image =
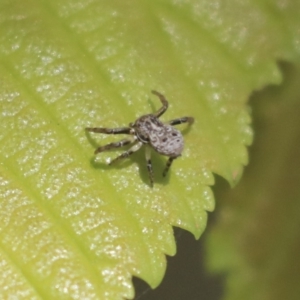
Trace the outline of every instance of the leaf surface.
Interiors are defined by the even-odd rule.
[[[198,238],[205,228],[207,213],[215,207],[210,186],[214,181],[212,172],[222,175],[233,185],[238,181],[248,160],[245,146],[253,141],[248,110],[245,104],[250,92],[268,83],[278,83],[281,77],[275,62],[277,58],[296,59],[299,55],[299,38],[296,26],[298,3],[292,1],[282,4],[262,2],[184,1],[86,1],[76,0],[38,1],[2,0],[0,4],[0,139],[1,143],[0,156],[1,197],[0,218],[0,249],[1,265],[5,266],[0,283],[3,299],[13,294],[20,298],[43,299],[120,299],[133,297],[131,275],[139,276],[155,288],[161,280],[166,266],[165,254],[174,255],[176,251],[172,226],[177,226],[189,230]],[[93,152],[97,146],[118,140],[118,136],[86,135],[83,128],[92,126],[107,127],[125,126],[141,115],[153,112],[160,107],[159,101],[149,93],[154,88],[166,96],[170,103],[169,111],[161,118],[165,121],[190,114],[197,120],[190,129],[182,125],[185,141],[183,156],[175,162],[166,179],[160,176],[167,160],[153,152],[155,184],[153,190],[149,187],[143,149],[117,166],[107,167],[107,159],[118,155],[118,151],[103,153],[94,159]]]

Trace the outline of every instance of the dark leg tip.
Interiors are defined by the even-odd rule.
[[[161,94],[155,90],[151,90],[151,93],[157,96],[161,96]]]

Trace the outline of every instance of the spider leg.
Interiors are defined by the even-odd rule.
[[[174,159],[176,159],[178,156],[174,157],[169,157],[168,161],[167,162],[166,166],[163,172],[163,176],[165,177]]]
[[[95,151],[94,154],[95,154],[111,149],[115,148],[122,147],[125,145],[127,145],[134,142],[136,139],[136,137],[129,137],[131,138],[123,139],[117,142],[113,142],[103,146],[98,147]]]
[[[107,128],[91,127],[93,128],[87,127],[89,128],[85,128],[86,131],[98,133],[111,134],[131,134],[131,128],[129,127],[111,128]]]
[[[146,147],[146,153],[145,151],[147,166],[150,182],[150,186],[153,187],[153,172],[151,158],[151,151],[150,147]]]
[[[143,144],[142,142],[139,142],[133,145],[133,146],[111,161],[110,161],[109,165],[110,165],[118,161],[119,160],[129,157],[129,156],[140,149]]]
[[[189,123],[190,125],[193,124],[194,120],[194,118],[192,117],[180,117],[182,118],[173,119],[175,120],[170,120],[168,123],[171,125],[176,125],[184,123]]]
[[[159,117],[167,110],[168,106],[168,102],[164,96],[158,92],[154,90],[151,91],[154,95],[158,96],[163,105],[158,111],[153,114],[158,118]]]

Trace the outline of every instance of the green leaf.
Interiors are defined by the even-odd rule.
[[[165,254],[174,255],[176,251],[172,226],[177,226],[189,230],[198,238],[205,228],[207,213],[215,207],[210,186],[214,181],[212,172],[222,175],[233,185],[238,181],[247,162],[246,146],[252,142],[252,131],[249,126],[250,118],[245,103],[252,90],[268,83],[279,83],[281,76],[275,63],[276,58],[299,59],[298,22],[298,3],[288,2],[281,6],[270,3],[193,1],[187,2],[155,1],[150,2],[92,1],[20,1],[2,0],[0,4],[0,150],[0,250],[2,273],[0,288],[2,299],[14,294],[20,299],[120,299],[133,297],[131,275],[139,276],[155,288],[161,280],[166,267]],[[182,125],[185,141],[183,156],[175,161],[166,179],[161,176],[166,160],[153,152],[155,187],[150,189],[143,151],[139,151],[124,163],[109,168],[106,164],[107,159],[118,155],[118,151],[102,153],[94,160],[93,153],[95,146],[118,140],[117,136],[85,135],[84,128],[90,126],[113,127],[126,125],[142,115],[155,111],[161,104],[150,92],[154,88],[166,96],[170,103],[169,109],[162,119],[167,120],[186,115],[195,116],[195,124],[189,129]]]

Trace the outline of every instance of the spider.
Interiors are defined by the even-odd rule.
[[[172,120],[166,123],[162,123],[159,119],[168,108],[168,102],[163,95],[153,89],[151,92],[155,95],[158,96],[162,104],[162,107],[154,113],[141,116],[135,121],[129,124],[129,127],[110,128],[90,127],[86,128],[86,131],[95,133],[114,134],[126,134],[131,135],[131,137],[99,147],[95,150],[94,155],[110,149],[122,147],[129,144],[133,144],[128,150],[109,162],[110,165],[120,160],[128,157],[140,149],[143,145],[147,145],[145,153],[150,182],[150,186],[153,187],[153,172],[151,158],[151,147],[158,153],[169,157],[162,175],[166,175],[174,159],[178,158],[182,153],[184,145],[183,137],[180,131],[179,131],[172,126],[183,123],[187,123],[191,124],[195,121],[193,117],[183,117]]]

